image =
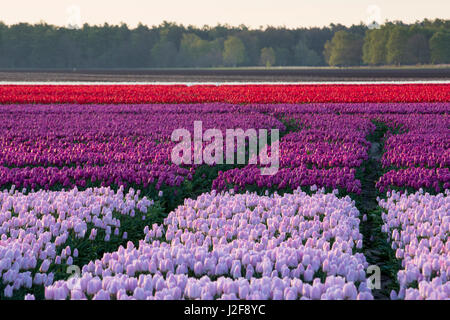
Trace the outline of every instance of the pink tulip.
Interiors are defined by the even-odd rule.
[[[93,300],[110,300],[110,294],[106,291],[102,289],[103,290],[101,290],[94,295]]]

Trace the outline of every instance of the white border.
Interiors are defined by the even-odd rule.
[[[346,84],[364,85],[365,84],[450,84],[450,80],[425,80],[397,81],[335,81],[313,82],[306,81],[304,82],[100,82],[78,81],[60,81],[62,82],[51,81],[47,82],[43,81],[0,81],[0,85],[185,85],[189,86],[196,85],[213,85],[217,86],[224,85],[320,85],[326,84],[328,85],[333,84],[337,85]]]

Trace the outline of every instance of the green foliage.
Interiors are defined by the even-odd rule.
[[[431,63],[450,63],[450,31],[446,30],[447,31],[440,31],[434,34],[431,38],[429,42],[430,47],[431,51]]]
[[[365,37],[363,48],[363,63],[371,65],[382,65],[387,63],[387,50],[386,45],[389,34],[387,28],[378,29],[368,30]]]
[[[222,63],[222,59],[221,48],[220,44],[217,40],[209,41],[201,39],[198,35],[192,34],[183,34],[180,45],[179,58],[179,66],[192,66],[197,67],[220,66]]]
[[[408,35],[409,37],[408,30],[404,27],[398,26],[391,30],[386,46],[387,51],[387,55],[386,59],[388,64],[394,64],[398,65],[402,64],[406,64],[407,60],[407,50],[406,52],[407,47]]]
[[[325,42],[323,54],[325,60],[327,64],[330,64],[330,60],[332,52],[332,44],[330,40],[329,40]]]
[[[116,25],[84,25],[78,29],[58,27],[44,23],[34,24],[22,23],[8,26],[0,22],[0,68],[60,68],[64,69],[85,68],[149,68],[184,67],[256,66],[261,64],[261,49],[272,48],[275,54],[275,62],[271,65],[290,66],[294,65],[309,66],[319,66],[332,62],[331,65],[359,65],[363,63],[371,65],[394,64],[449,63],[449,46],[450,20],[426,20],[409,25],[398,23],[387,23],[374,31],[361,24],[348,27],[338,24],[320,28],[301,28],[291,29],[269,26],[264,29],[250,29],[245,26],[234,27],[226,25],[195,27],[166,22],[159,25],[150,27],[140,24],[132,30],[126,24]]]
[[[294,65],[305,66],[310,66],[319,65],[320,63],[320,58],[315,51],[309,48],[306,44],[304,40],[300,40],[294,48]]]
[[[151,56],[153,64],[160,67],[169,67],[174,66],[177,53],[175,44],[173,42],[161,40],[151,50]]]
[[[407,55],[406,64],[424,64],[430,62],[430,52],[428,40],[424,34],[420,33],[415,33],[410,36],[406,44],[406,51]]]
[[[233,36],[229,36],[224,43],[223,59],[225,66],[231,66],[235,67],[242,64],[246,58],[246,53],[244,43],[237,37]]]
[[[440,63],[437,61],[447,61],[444,59],[437,58],[437,56],[448,55],[450,48],[447,44],[450,39],[442,39],[435,43],[431,39],[439,38],[439,31],[449,26],[441,23],[431,23],[426,20],[424,22],[414,24],[409,26],[399,23],[388,23],[377,29],[366,31],[363,48],[363,63],[370,65],[384,65],[388,64],[403,65],[409,65],[435,63]],[[431,51],[432,41],[435,46],[436,57],[433,61],[431,57],[432,53]]]
[[[272,47],[266,47],[262,49],[261,48],[260,63],[260,64],[267,67],[268,68],[274,65],[275,64],[276,58],[275,52]]]
[[[275,49],[274,47],[275,55],[275,60],[277,65],[280,66],[289,66],[293,65],[292,58],[292,53],[290,49],[286,48],[284,48],[276,47]]]
[[[399,288],[399,284],[397,280],[397,274],[401,267],[401,262],[396,258],[394,249],[392,249],[386,233],[383,233],[381,228],[384,223],[382,217],[383,210],[379,206],[377,200],[377,196],[384,197],[377,190],[375,184],[383,173],[379,159],[384,149],[384,141],[386,133],[389,131],[394,134],[399,132],[400,128],[389,127],[387,124],[372,120],[377,129],[365,138],[372,143],[380,144],[380,148],[376,152],[369,155],[369,159],[365,161],[357,171],[356,176],[362,183],[363,191],[362,195],[350,195],[354,201],[360,213],[360,218],[366,215],[367,221],[360,223],[360,231],[363,236],[363,245],[362,252],[364,253],[369,265],[375,265],[379,267],[382,275],[380,290],[374,289],[372,292],[376,297],[384,299],[389,299],[390,291],[395,289],[398,293]]]
[[[331,41],[326,43],[324,54],[327,60],[329,65],[334,66],[345,66],[360,65],[362,58],[362,52],[363,40],[361,36],[357,34],[351,33],[343,30],[335,33]]]

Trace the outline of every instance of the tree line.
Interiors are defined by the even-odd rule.
[[[85,24],[80,28],[59,27],[43,23],[33,25],[25,23],[9,25],[0,22],[0,68],[156,68],[179,67],[225,67],[248,66],[321,66],[390,65],[441,64],[450,63],[450,20],[442,20],[436,19],[407,24],[399,22],[389,22],[372,30],[362,24],[349,27],[338,24],[320,28],[304,28],[290,29],[283,27],[269,27],[257,29],[250,29],[243,25],[236,27],[224,25],[197,27],[165,22],[157,26],[150,27],[140,24],[135,28],[129,28],[126,24],[97,26]]]

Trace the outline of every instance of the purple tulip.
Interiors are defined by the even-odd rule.
[[[35,300],[35,296],[32,294],[26,294],[24,300]]]

